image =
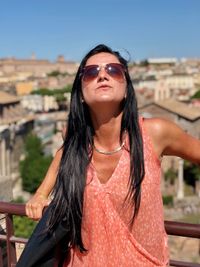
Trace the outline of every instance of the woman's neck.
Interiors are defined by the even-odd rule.
[[[121,112],[110,114],[103,112],[99,114],[91,114],[93,125],[95,131],[94,140],[95,145],[99,147],[100,148],[114,149],[118,146],[120,145],[120,133],[121,129],[122,111]]]

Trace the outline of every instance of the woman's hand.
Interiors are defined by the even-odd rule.
[[[41,193],[36,191],[36,192],[30,200],[26,203],[26,208],[25,206],[26,211],[26,215],[30,218],[34,220],[38,220],[42,217],[42,213],[44,208],[45,207],[49,205],[50,201],[46,196]]]

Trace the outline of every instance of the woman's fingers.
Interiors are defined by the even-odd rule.
[[[42,217],[42,213],[44,208],[45,207],[49,205],[49,200],[43,198],[36,193],[26,204],[25,211],[26,209],[26,215],[30,218],[34,220],[38,220]]]

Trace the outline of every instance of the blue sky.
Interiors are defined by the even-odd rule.
[[[126,56],[125,49],[129,52],[132,60],[140,60],[149,57],[200,57],[200,0],[72,0],[1,0],[0,5],[0,58],[14,56],[17,58],[29,58],[34,51],[38,59],[48,59],[52,61],[56,60],[57,56],[63,54],[67,60],[72,60],[79,61],[91,48],[100,43],[104,43],[120,51]]]

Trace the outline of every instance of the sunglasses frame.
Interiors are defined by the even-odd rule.
[[[96,64],[89,65],[84,67],[81,73],[82,79],[85,82],[90,82],[97,78],[102,68],[104,69],[109,76],[116,80],[120,82],[122,79],[121,80],[122,76],[124,81],[125,79],[125,74],[126,70],[124,66],[120,63],[108,63],[106,64],[101,66],[99,65],[94,65]],[[121,73],[121,77],[118,78],[113,75],[112,76],[112,71],[110,74],[109,70],[109,67],[116,67],[117,70]],[[86,79],[84,79],[86,71],[93,68],[97,71],[96,72],[94,76],[91,75],[89,79],[87,81],[87,77]]]

